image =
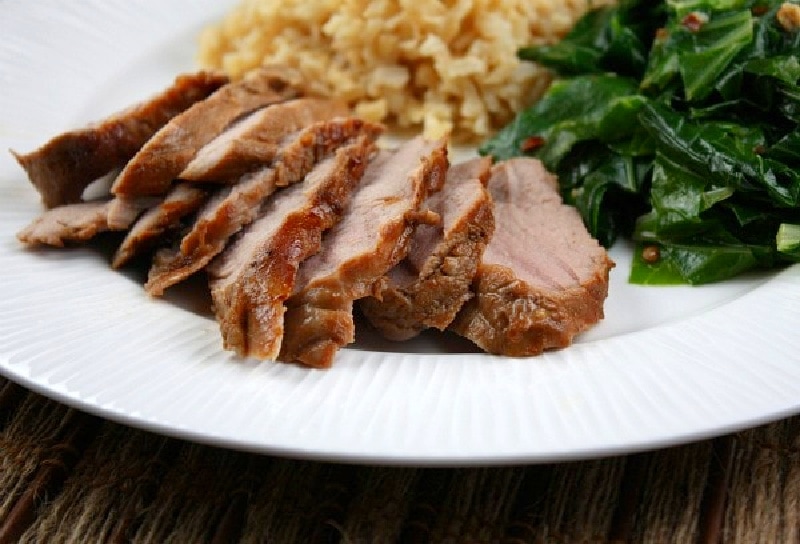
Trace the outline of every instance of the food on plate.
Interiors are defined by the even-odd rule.
[[[319,162],[303,181],[281,191],[266,203],[258,219],[247,227],[239,237],[217,258],[208,267],[214,309],[221,328],[224,346],[242,355],[265,359],[277,359],[283,336],[284,301],[292,294],[300,264],[319,251],[323,232],[334,226],[344,214],[351,194],[357,187],[375,147],[373,139],[368,135],[362,135],[338,149],[333,155]]]
[[[270,68],[254,71],[244,79],[224,85],[204,100],[198,102],[172,119],[149,139],[124,166],[123,170],[115,180],[112,189],[113,194],[125,196],[162,195],[168,191],[172,183],[188,165],[200,149],[216,137],[231,123],[243,115],[268,105],[282,102],[299,94],[297,88],[292,85],[291,73],[287,70]]]
[[[199,212],[176,248],[164,248],[156,253],[145,288],[151,295],[158,296],[167,288],[183,280],[203,268],[218,254],[222,252],[231,237],[255,219],[261,212],[265,199],[279,188],[302,180],[324,156],[358,135],[363,134],[374,140],[382,133],[382,127],[353,118],[341,118],[318,122],[282,138],[273,160],[243,176],[235,184],[222,188]],[[281,111],[284,105],[274,105],[275,110]],[[331,104],[330,111],[336,111],[335,104]]]
[[[610,264],[603,248],[591,239],[575,211],[563,206],[539,160],[519,159],[493,166],[485,157],[450,165],[446,138],[431,140],[418,135],[394,147],[378,146],[385,126],[355,117],[344,103],[335,99],[302,97],[308,86],[277,68],[265,68],[245,80],[229,81],[170,120],[135,152],[107,193],[98,200],[68,203],[47,209],[17,236],[24,244],[62,246],[85,242],[100,232],[119,231],[120,242],[111,264],[116,269],[144,255],[153,257],[145,290],[155,296],[192,274],[205,271],[224,347],[243,356],[292,362],[319,368],[330,368],[339,349],[355,340],[354,302],[364,301],[364,310],[389,338],[411,337],[427,327],[456,330],[495,354],[526,355],[569,344],[573,336],[601,318]],[[524,301],[485,303],[499,292],[509,293],[508,285],[495,282],[499,275],[520,288]],[[476,320],[487,321],[493,340],[486,344],[487,328],[475,325]],[[558,342],[540,322],[559,329]],[[526,314],[507,320],[504,310]],[[42,193],[53,187],[33,184]],[[495,233],[496,214],[503,216]],[[201,123],[198,111],[211,120]],[[512,191],[513,201],[503,200]]]
[[[424,207],[441,217],[436,224],[418,224],[411,240],[408,255],[373,286],[372,294],[358,301],[360,310],[371,323],[386,338],[399,341],[411,338],[428,328],[446,329],[464,303],[472,297],[471,286],[484,250],[494,231],[493,201],[485,186],[490,175],[491,161],[487,158],[476,158],[450,166],[443,188],[428,197]]]
[[[60,134],[35,151],[26,154],[12,153],[23,168],[41,195],[44,205],[49,208],[64,204],[79,202],[86,187],[99,178],[125,165],[148,140],[171,119],[198,101],[204,99],[228,81],[225,75],[202,72],[178,76],[169,88],[149,99],[88,127]]]
[[[522,112],[505,128],[482,145],[481,152],[500,160],[516,156],[535,156],[558,176],[565,201],[577,207],[591,233],[609,247],[619,235],[632,237],[637,243],[630,281],[645,284],[684,283],[699,284],[723,280],[752,269],[767,269],[800,261],[783,235],[800,225],[800,33],[791,18],[800,10],[797,0],[654,2],[623,0],[616,6],[590,11],[558,45],[524,47],[518,55],[558,71],[561,77],[537,104]]]
[[[569,346],[575,336],[603,318],[603,305],[607,296],[609,272],[614,265],[601,245],[589,235],[574,207],[563,204],[558,191],[557,179],[545,170],[541,162],[527,158],[516,158],[494,165],[488,185],[494,204],[495,231],[483,254],[474,283],[475,296],[465,304],[450,326],[451,330],[469,339],[488,352],[516,356],[536,355],[545,350]]]
[[[208,199],[211,193],[209,189],[184,182],[180,182],[175,185],[159,204],[148,209],[138,220],[134,217],[129,224],[134,224],[118,248],[112,261],[112,267],[117,268],[121,267],[138,254],[157,242],[161,236],[174,230],[181,225],[181,219],[197,211]]]
[[[421,208],[429,193],[440,190],[448,169],[448,154],[445,140],[431,142],[417,136],[394,151],[382,151],[368,166],[361,184],[353,196],[346,214],[325,236],[320,251],[301,264],[298,274],[295,291],[286,303],[285,330],[278,359],[289,362],[299,362],[312,367],[330,368],[337,350],[355,340],[355,325],[353,315],[353,302],[370,294],[375,283],[406,256],[414,229],[418,223],[438,219]]]
[[[422,127],[425,136],[432,140],[450,132],[454,138],[486,137],[510,119],[514,113],[540,95],[549,78],[549,72],[530,63],[520,63],[515,54],[518,48],[529,43],[551,43],[564,35],[589,5],[609,4],[609,0],[532,0],[415,2],[392,0],[241,0],[222,21],[207,28],[200,40],[199,59],[202,66],[219,69],[237,78],[264,64],[286,64],[300,71],[315,94],[347,100],[354,108],[357,116],[368,120],[416,130]]]
[[[61,205],[47,210],[17,235],[18,239],[28,245],[47,245],[55,247],[63,247],[68,242],[80,242],[89,240],[99,233],[113,230],[108,221],[108,213],[112,201],[108,199],[99,200]],[[126,206],[128,226],[132,225],[140,212],[147,207],[148,201],[132,201],[141,205]]]
[[[281,104],[274,108],[265,108],[252,114],[237,122],[201,149],[188,165],[179,175],[180,179],[198,182],[212,182],[220,180],[236,180],[241,176],[263,164],[272,162],[280,151],[285,139],[293,137],[295,133],[313,123],[349,115],[349,109],[343,102],[324,99],[302,98]]]

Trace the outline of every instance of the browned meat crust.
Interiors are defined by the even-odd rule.
[[[309,98],[300,98],[279,105],[267,107],[252,114],[238,122],[201,149],[179,176],[180,179],[198,182],[214,182],[236,180],[246,173],[273,161],[281,147],[284,138],[314,123],[348,115],[348,108],[345,103],[333,100]]]
[[[112,200],[104,200],[69,204],[47,210],[38,217],[28,226],[17,234],[19,240],[28,245],[47,245],[57,247],[63,247],[66,242],[81,242],[89,240],[99,233],[117,229],[110,227],[108,223],[108,213]],[[127,224],[121,230],[129,227],[135,220],[139,213],[152,203],[148,199],[134,199],[125,207]]]
[[[323,232],[339,220],[351,193],[361,178],[374,146],[369,136],[361,136],[356,142],[336,150],[335,156],[323,161],[309,174],[304,183],[292,186],[275,195],[267,204],[260,219],[251,224],[238,240],[208,266],[215,312],[221,329],[225,348],[236,351],[240,355],[268,359],[276,358],[280,348],[283,331],[284,302],[293,290],[297,269],[304,260],[319,250]]]
[[[603,318],[603,304],[607,295],[608,283],[607,274],[600,273],[579,286],[555,293],[533,288],[517,278],[512,269],[496,265],[480,268],[475,298],[466,303],[451,326],[452,330],[471,340],[487,352],[509,356],[531,356],[539,354],[546,350],[568,347],[575,336]]]
[[[284,334],[283,343],[278,359],[285,362],[293,362],[314,368],[330,368],[338,351],[343,347],[355,341],[355,326],[353,316],[353,299],[348,297],[338,297],[330,290],[321,289],[307,292],[304,304],[288,303],[284,320]]]
[[[608,276],[613,264],[604,250],[587,232],[577,211],[562,203],[553,178],[538,161],[531,159],[514,159],[495,166],[489,185],[495,204],[496,231],[486,250],[474,284],[475,297],[465,304],[450,327],[454,331],[471,340],[487,352],[511,356],[532,356],[545,350],[567,347],[575,336],[603,318],[603,304],[608,292]]]
[[[484,187],[490,175],[491,159],[482,158],[451,166],[443,190],[429,197],[426,203],[429,209],[442,217],[442,226],[420,225],[414,235],[408,257],[377,284],[372,295],[359,301],[360,308],[367,319],[388,339],[400,341],[414,337],[426,328],[446,329],[462,306],[471,296],[470,287],[485,247],[494,231],[494,220],[491,197]]]
[[[138,253],[148,247],[155,244],[162,234],[175,228],[184,217],[198,210],[208,198],[210,193],[206,189],[186,183],[179,183],[170,192],[159,205],[148,210],[141,216],[128,233],[116,252],[112,262],[112,268],[120,268]]]
[[[411,236],[420,218],[419,208],[429,192],[439,190],[444,182],[448,164],[446,142],[430,143],[416,138],[392,154],[383,154],[371,164],[358,191],[354,196],[344,219],[327,234],[321,251],[302,265],[297,282],[298,289],[287,302],[284,337],[279,359],[321,368],[330,367],[339,348],[354,340],[352,302],[369,294],[374,283],[406,256]]]
[[[43,203],[48,208],[80,201],[83,192],[90,183],[116,169],[124,166],[149,139],[171,119],[198,101],[202,100],[228,81],[222,74],[200,72],[178,76],[171,87],[149,100],[118,113],[96,124],[83,129],[66,132],[52,139],[38,149],[27,154],[12,153],[27,173],[32,183],[41,194]]]
[[[347,141],[362,133],[372,142],[382,133],[382,127],[351,118],[319,122],[301,131],[291,140],[286,140],[273,165],[262,170],[247,174],[237,185],[225,189],[211,200],[200,212],[190,231],[184,236],[178,249],[165,249],[156,254],[145,288],[152,296],[160,296],[165,289],[181,281],[201,269],[225,248],[229,238],[255,219],[262,203],[280,185],[286,185],[300,181],[322,158]]]
[[[186,167],[201,148],[215,138],[229,125],[242,116],[259,108],[295,97],[298,91],[289,85],[281,72],[271,69],[263,69],[253,73],[245,79],[225,85],[204,100],[197,103],[171,120],[146,143],[127,164],[111,187],[114,194],[127,196],[148,195],[161,195],[166,193],[174,180]]]

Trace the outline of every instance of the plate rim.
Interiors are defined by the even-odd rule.
[[[317,441],[316,447],[309,447],[315,441],[297,442],[293,445],[271,443],[261,435],[260,439],[219,432],[219,425],[203,429],[194,426],[191,418],[161,418],[155,413],[133,409],[98,400],[57,380],[52,381],[49,373],[29,374],[30,368],[25,361],[15,361],[16,352],[11,351],[2,326],[9,318],[2,313],[9,311],[9,305],[0,302],[0,373],[8,379],[38,393],[73,407],[116,422],[149,431],[206,444],[253,452],[299,458],[345,462],[396,465],[431,466],[462,466],[552,462],[602,457],[659,448],[717,436],[800,413],[800,393],[795,397],[799,400],[788,400],[791,392],[800,391],[800,379],[797,387],[788,382],[777,399],[759,412],[726,420],[721,416],[705,425],[693,425],[684,433],[672,431],[653,438],[653,434],[643,433],[634,438],[629,428],[627,438],[617,442],[607,440],[604,445],[565,446],[560,450],[556,448],[537,450],[527,442],[516,450],[508,447],[508,436],[503,442],[505,449],[491,453],[491,448],[479,451],[473,446],[481,442],[480,437],[473,437],[469,428],[461,429],[459,421],[450,421],[468,436],[472,447],[460,452],[455,448],[458,440],[449,436],[445,448],[441,449],[423,432],[418,433],[421,439],[427,440],[423,446],[407,445],[390,451],[378,447],[366,448],[362,445],[359,451],[347,451],[347,443],[339,442],[327,449]],[[182,12],[182,8],[195,10],[194,14],[183,24],[196,26],[209,18],[204,9],[217,14],[224,10],[226,6],[207,0],[202,4],[189,0],[174,1],[157,8],[156,0],[140,0],[134,4],[126,2],[93,0],[74,6],[66,6],[54,0],[43,0],[33,3],[22,0],[7,0],[0,5],[0,9],[11,15],[6,21],[40,21],[46,28],[49,20],[58,21],[56,17],[39,19],[54,10],[67,11],[66,32],[86,32],[81,16],[84,10],[100,9],[100,13],[114,23],[133,18],[134,29],[147,27],[148,21],[136,17],[136,11],[159,10],[162,25],[172,24],[180,19],[169,11]],[[800,265],[795,265],[773,275],[765,282],[749,293],[720,307],[725,315],[742,311],[767,316],[774,307],[787,308],[794,302],[800,302],[800,295],[795,294],[800,286]],[[597,364],[588,352],[594,344],[603,350],[622,341],[624,336],[629,336],[638,346],[653,341],[653,330],[634,332],[608,339],[592,341],[569,348],[569,355],[547,355],[542,359],[548,367],[547,378],[558,384],[559,373],[571,374],[582,362],[592,367],[588,375],[581,377],[580,387],[590,391],[591,381],[604,373],[593,367]],[[357,367],[376,365],[375,359],[399,359],[400,375],[422,381],[420,361],[408,361],[408,356],[395,357],[375,352],[362,356],[362,363],[353,363],[354,354],[349,355],[343,365],[342,376],[351,375],[361,382],[388,387],[384,381],[393,377],[387,372],[378,370],[379,377],[367,376]],[[800,371],[794,375],[790,363],[800,362],[800,340],[788,346],[770,346],[771,354],[783,356],[783,361],[773,362],[770,371],[776,375],[800,376]],[[684,333],[705,336],[695,328],[704,326],[707,316],[699,315],[657,327],[661,332],[655,336],[665,334],[674,340]],[[11,34],[13,44],[0,45],[0,65],[9,62],[10,51],[24,51],[24,45],[31,45],[32,35]],[[72,113],[62,112],[49,121],[37,120],[39,130],[44,126],[62,129],[72,120]],[[147,53],[123,43],[115,53],[132,63]],[[156,25],[153,29],[153,42],[169,43],[174,34],[173,30]],[[483,378],[495,381],[491,383],[500,390],[505,386],[493,368],[483,368],[476,372]],[[0,141],[31,143],[36,141],[37,134],[4,136],[0,125]],[[472,384],[458,384],[458,393],[484,400],[479,389]],[[705,349],[697,355],[697,364],[707,364],[701,357],[710,358],[724,356],[723,351]],[[589,420],[564,418],[587,427],[598,421],[607,422],[609,416],[601,414]],[[655,387],[652,375],[634,379],[627,377],[633,385]],[[85,99],[94,96],[94,90],[83,90],[82,98],[72,97],[71,104],[85,107]],[[534,375],[521,368],[526,364],[537,364],[530,361],[519,364],[514,361],[508,363],[522,377]],[[4,181],[4,165],[0,161],[0,194],[8,194],[9,190]],[[89,84],[98,81],[104,85],[108,77],[99,74],[89,74]],[[557,397],[563,392],[549,392],[557,402],[573,402],[568,392],[564,397]],[[549,422],[539,422],[539,429],[546,433],[557,432]],[[301,381],[309,382],[318,389],[325,379],[296,378]],[[677,426],[676,419],[665,414],[660,421],[666,425]],[[779,290],[784,283],[795,288],[788,298]],[[283,372],[269,370],[264,375],[288,374],[295,379],[296,371]],[[448,370],[455,380],[464,380],[463,371]],[[0,255],[11,255],[8,244],[0,244]],[[734,401],[723,395],[715,400],[727,406]],[[492,421],[479,413],[470,413],[476,421]],[[96,31],[88,31],[88,37],[100,40],[105,39]],[[709,367],[706,373],[716,379],[719,369]],[[449,432],[445,421],[437,422],[439,431]],[[15,220],[0,216],[0,225],[7,225]],[[35,49],[21,60],[30,61],[39,50]],[[674,371],[692,371],[689,367],[683,368],[681,362]],[[0,271],[0,288],[8,284]],[[385,435],[375,432],[376,440],[387,439]],[[444,378],[437,374],[433,379],[437,384]],[[666,346],[667,340],[656,338],[656,342]],[[26,267],[29,256],[19,258]],[[569,373],[557,365],[562,363],[568,367]],[[462,401],[458,406],[468,408],[469,404]],[[44,59],[44,63],[49,66],[55,61]],[[493,356],[480,356],[487,360],[495,360]],[[664,365],[672,363],[655,357]],[[438,357],[417,356],[422,360]],[[597,399],[590,399],[593,406],[598,403]],[[387,410],[387,416],[398,418]],[[574,441],[578,439],[573,434],[569,438]],[[620,388],[618,392],[625,395],[625,390]],[[405,442],[396,441],[394,447]],[[0,20],[0,31],[5,24]],[[0,71],[0,84],[4,78]],[[400,399],[394,398],[399,407]],[[757,297],[765,297],[760,303]],[[466,366],[474,366],[468,360]],[[762,385],[766,391],[772,388]],[[750,399],[756,406],[758,401]],[[496,366],[488,363],[486,367]],[[534,403],[529,406],[540,406]]]

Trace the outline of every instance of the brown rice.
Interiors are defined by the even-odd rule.
[[[202,66],[226,70],[234,79],[263,64],[284,64],[299,69],[315,93],[344,98],[354,106],[357,115],[372,121],[385,122],[397,128],[423,129],[426,136],[434,138],[449,132],[459,141],[473,140],[487,136],[511,119],[514,113],[537,98],[551,80],[546,70],[516,58],[516,49],[527,44],[552,42],[564,34],[589,6],[585,0],[242,0],[220,23],[206,29],[201,37],[199,59]]]

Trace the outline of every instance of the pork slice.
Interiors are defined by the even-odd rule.
[[[608,290],[609,271],[614,265],[603,248],[587,231],[577,210],[562,203],[555,178],[536,159],[520,158],[500,163],[493,168],[489,188],[494,202],[495,232],[483,255],[474,284],[475,297],[466,303],[449,328],[491,353],[513,356],[532,356],[544,351],[568,346],[575,336],[603,318],[603,306]]]
[[[142,250],[155,244],[161,235],[176,228],[183,218],[197,211],[206,201],[211,193],[208,189],[186,183],[180,183],[175,185],[162,202],[146,211],[133,226],[117,250],[112,261],[112,267],[117,268],[121,267]]]
[[[157,207],[163,200],[164,196],[139,196],[133,197],[121,196],[117,196],[112,198],[108,205],[107,216],[108,229],[116,231],[124,231],[129,229],[141,212]]]
[[[174,179],[184,170],[200,149],[214,139],[229,125],[244,115],[257,109],[295,97],[297,92],[280,74],[270,68],[251,73],[246,79],[226,84],[203,101],[197,103],[172,119],[151,138],[147,142],[126,165],[112,186],[112,192],[117,195],[129,196],[166,194]]]
[[[287,186],[302,180],[306,174],[312,167],[344,142],[352,138],[357,134],[363,134],[373,141],[377,140],[384,130],[384,125],[366,122],[357,118],[337,118],[330,121],[316,123],[286,138],[286,146],[279,154],[279,159],[273,165],[275,173],[275,184],[280,187]]]
[[[260,209],[263,201],[281,185],[287,185],[302,180],[321,159],[346,142],[362,134],[370,141],[375,141],[382,131],[382,126],[351,118],[340,118],[335,120],[319,122],[284,139],[274,162],[271,166],[247,174],[234,186],[224,188],[202,208],[188,233],[182,239],[179,248],[164,249],[156,254],[145,288],[152,296],[160,296],[164,290],[203,268],[224,249],[230,237],[254,220]]]
[[[126,109],[86,128],[67,132],[55,137],[33,152],[25,154],[10,151],[26,172],[30,180],[41,195],[44,206],[50,208],[64,204],[79,202],[86,187],[92,182],[116,169],[123,167],[152,136],[171,119],[198,101],[203,100],[228,81],[224,75],[201,71],[197,73],[178,76],[170,87],[148,100]]]
[[[313,123],[339,117],[348,116],[348,106],[340,101],[310,98],[299,98],[285,103],[273,105],[255,112],[238,122],[202,148],[178,177],[185,180],[200,182],[224,182],[237,179],[244,174],[260,166],[268,164],[274,160],[285,137]]]
[[[292,292],[299,264],[319,249],[323,232],[331,227],[341,216],[351,193],[361,178],[375,145],[369,137],[361,136],[353,143],[338,149],[334,155],[318,164],[303,183],[286,188],[267,201],[260,217],[246,229],[238,239],[212,262],[207,269],[209,276],[214,309],[221,330],[225,348],[236,351],[239,355],[274,360],[279,352],[283,331],[284,301]]]
[[[485,248],[494,230],[494,220],[491,198],[485,186],[490,175],[491,159],[479,158],[452,166],[449,170],[443,190],[428,197],[425,206],[442,218],[438,225],[419,224],[413,236],[408,256],[377,283],[372,295],[360,300],[359,306],[366,318],[387,338],[393,340],[406,340],[431,327],[443,330],[450,324],[461,307],[472,296],[470,287]]]
[[[18,239],[29,246],[46,245],[63,248],[66,242],[83,242],[89,240],[99,233],[118,229],[111,228],[108,223],[108,212],[113,200],[101,200],[67,204],[46,210],[29,225],[17,234]],[[140,213],[153,203],[149,199],[131,200],[125,208],[128,222],[126,228],[132,224]]]
[[[298,274],[296,290],[287,302],[284,337],[279,359],[288,362],[297,362],[314,367],[330,367],[339,348],[354,341],[353,301],[368,295],[377,281],[406,256],[415,225],[430,218],[419,209],[429,193],[441,189],[448,166],[446,141],[430,142],[417,138],[406,143],[394,152],[382,152],[369,166],[344,218],[326,234],[321,251],[303,263]]]

